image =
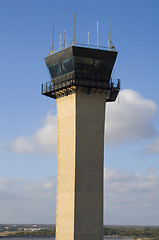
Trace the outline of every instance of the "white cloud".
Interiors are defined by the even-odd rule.
[[[105,209],[104,219],[107,224],[122,224],[145,225],[158,225],[159,223],[158,214],[159,216],[159,190],[158,192],[159,186],[159,174],[152,174],[144,175],[140,173],[128,173],[124,171],[120,170],[110,169],[106,168],[105,171],[104,188],[105,186],[104,210]]]
[[[104,188],[105,192],[104,203],[104,215],[105,223],[110,224],[132,224],[147,225],[151,224],[158,225],[159,221],[158,214],[159,216],[159,175],[154,173],[145,175],[140,173],[131,173],[120,170],[106,168],[104,176]],[[12,179],[0,178],[0,222],[13,223],[55,223],[56,207],[56,177],[49,177],[51,178],[37,180],[23,181],[19,179]]]
[[[113,191],[117,193],[122,192],[141,193],[141,190],[143,193],[145,189],[146,191],[147,192],[154,192],[158,189],[159,185],[159,176],[155,174],[152,174],[144,175],[140,173],[125,173],[125,171],[112,169],[105,168],[104,178],[105,182],[110,182],[110,186],[111,191]]]
[[[18,153],[41,154],[40,155],[44,154],[45,155],[54,155],[56,154],[57,142],[57,130],[56,115],[51,115],[51,113],[49,112],[46,117],[45,121],[44,122],[44,126],[38,130],[33,134],[29,137],[19,137],[13,141],[13,142],[10,147],[11,150]]]
[[[157,108],[156,104],[152,101],[147,99],[142,98],[138,93],[132,90],[125,89],[120,92],[119,97],[116,101],[112,103],[108,103],[106,107],[106,125],[105,144],[111,144],[111,146],[115,144],[122,144],[127,141],[135,141],[145,139],[150,139],[156,136],[156,132],[155,128],[153,124],[153,118],[156,114]],[[56,155],[57,151],[57,115],[52,115],[50,111],[45,118],[43,126],[34,133],[28,137],[22,136],[17,138],[9,145],[0,145],[0,148],[6,148],[18,153],[23,153],[45,155]],[[157,141],[152,148],[159,150],[159,145]]]
[[[121,144],[126,141],[133,141],[152,138],[156,135],[156,131],[153,122],[153,118],[156,114],[157,108],[156,104],[152,101],[147,99],[142,98],[138,93],[132,90],[126,89],[121,91],[116,102],[110,103],[107,104],[106,115],[106,136],[105,140],[106,144]]]
[[[55,176],[50,178],[33,181],[23,181],[19,179],[13,179],[9,180],[4,178],[0,178],[0,184],[1,182],[0,189],[0,222],[7,223],[50,223],[55,224],[56,206],[56,180]]]

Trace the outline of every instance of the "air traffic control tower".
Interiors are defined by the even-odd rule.
[[[120,89],[119,79],[115,83],[111,79],[111,74],[116,59],[117,53],[114,49],[105,50],[98,48],[83,47],[74,44],[70,46],[54,53],[45,58],[46,64],[49,70],[52,80],[42,85],[42,94],[51,98],[56,99],[57,109],[58,141],[58,155],[57,178],[57,198],[56,221],[56,240],[103,240],[103,178],[104,144],[105,108],[107,102],[115,101]]]

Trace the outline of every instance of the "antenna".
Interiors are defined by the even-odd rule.
[[[49,55],[53,53],[54,41],[54,23],[53,26],[53,31],[52,42],[52,46],[48,55]]]
[[[65,31],[65,46],[67,46],[67,36]]]
[[[53,30],[52,43],[52,48],[51,49],[53,53],[54,41],[54,23],[53,26]]]
[[[65,48],[66,42],[66,31],[64,29],[64,41],[63,48]]]
[[[75,11],[74,13],[74,44],[76,44],[76,40],[75,27]]]
[[[111,18],[109,18],[109,34],[110,40],[109,38],[110,47],[111,49]]]
[[[98,19],[97,22],[97,49],[99,45],[98,44]]]
[[[88,32],[88,48],[89,46],[89,30]]]
[[[109,33],[107,31],[107,48],[109,51]]]
[[[61,48],[61,32],[60,34],[60,50]]]

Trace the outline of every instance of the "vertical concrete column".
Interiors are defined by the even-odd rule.
[[[75,159],[76,152],[75,154],[76,146],[75,148],[76,140],[76,94],[72,94],[70,95],[61,97],[56,99],[57,107],[57,114],[58,136],[58,152],[57,175],[57,194],[56,217],[56,240],[74,240],[74,220],[75,198]]]
[[[57,203],[56,226],[56,240],[103,240],[103,170],[104,148],[104,134],[105,112],[105,104],[106,96],[104,92],[100,93],[99,91],[93,92],[89,95],[80,90],[68,96],[57,98],[58,141],[58,160],[57,183]]]
[[[93,92],[89,95],[85,94],[80,91],[77,92],[76,109],[76,157],[75,180],[75,240],[103,240],[103,171],[104,149],[104,135],[105,113],[105,105],[106,95],[103,93]]]

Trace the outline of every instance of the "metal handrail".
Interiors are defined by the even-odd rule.
[[[53,92],[59,89],[60,88],[71,86],[77,86],[82,84],[84,87],[88,84],[89,86],[87,87],[95,87],[100,88],[99,85],[101,85],[101,89],[102,88],[110,90],[120,90],[120,79],[110,79],[110,82],[98,80],[94,79],[86,78],[86,76],[81,76],[76,74],[76,75],[71,73],[71,74],[66,75],[62,80],[61,77],[59,82],[58,79],[59,78],[53,79],[51,80],[53,81],[45,82],[47,83],[41,85],[41,94],[45,94],[51,92]]]
[[[90,48],[102,50],[112,51],[116,51],[115,47],[109,47],[101,46],[91,45],[79,43],[75,43],[73,42],[67,45],[62,48],[60,48],[56,50],[51,50],[48,55],[48,56],[51,55],[55,54],[56,53],[66,49],[72,46],[84,47],[85,48]]]

